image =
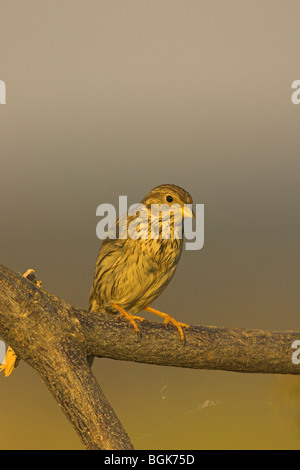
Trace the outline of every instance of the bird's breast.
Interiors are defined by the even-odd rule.
[[[148,261],[161,271],[169,270],[178,263],[182,250],[182,240],[140,240],[140,248],[142,255],[146,257]]]

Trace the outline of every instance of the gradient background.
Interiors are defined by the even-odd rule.
[[[291,82],[299,78],[300,6],[297,0],[65,0],[17,0],[10,2],[0,0],[0,77],[7,85],[7,104],[0,107],[1,182],[0,186],[1,262],[22,273],[31,267],[35,268],[45,288],[77,306],[86,307],[99,243],[95,235],[97,206],[104,202],[117,204],[119,195],[127,195],[130,204],[141,200],[148,190],[161,183],[172,182],[189,190],[196,203],[204,203],[206,208],[204,250],[185,252],[174,280],[155,305],[186,323],[270,329],[300,329],[299,302],[299,239],[300,107],[291,103]],[[300,378],[176,369],[98,359],[93,370],[137,449],[300,449]],[[9,379],[0,378],[1,419],[0,444],[1,449],[81,449],[81,443],[40,379],[24,362]]]

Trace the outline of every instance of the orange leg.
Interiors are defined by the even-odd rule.
[[[164,323],[166,324],[170,323],[170,322],[174,324],[178,330],[180,334],[181,340],[185,341],[184,333],[183,332],[182,328],[188,328],[191,326],[177,321],[171,316],[168,314],[162,312],[150,307],[146,307],[145,310],[155,314],[163,318],[164,318]]]
[[[111,304],[111,307],[115,309],[120,313],[120,318],[124,317],[129,320],[129,321],[132,325],[137,333],[139,333],[140,332],[135,320],[144,321],[145,319],[139,316],[136,316],[132,315],[125,310],[116,303],[112,303],[114,304]]]

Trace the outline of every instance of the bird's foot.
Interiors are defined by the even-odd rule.
[[[17,355],[14,352],[11,347],[8,347],[5,359],[3,363],[0,367],[0,372],[4,371],[5,377],[6,377],[10,376],[14,369],[16,364],[17,359]]]
[[[141,321],[145,321],[145,318],[138,316],[133,315],[129,313],[124,309],[117,304],[115,303],[114,303],[110,306],[113,308],[117,310],[120,314],[120,318],[125,318],[131,323],[134,328],[136,332],[136,333],[140,334],[140,331],[135,321],[136,320]]]
[[[159,316],[163,318],[164,318],[164,324],[172,323],[178,330],[182,341],[185,341],[185,337],[184,335],[183,328],[190,328],[190,325],[180,322],[176,320],[170,315],[157,310],[150,307],[146,307],[148,308],[144,309]]]

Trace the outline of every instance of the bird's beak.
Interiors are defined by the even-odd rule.
[[[184,218],[195,218],[194,212],[193,211],[191,207],[186,205],[185,204],[182,210],[183,219]]]

